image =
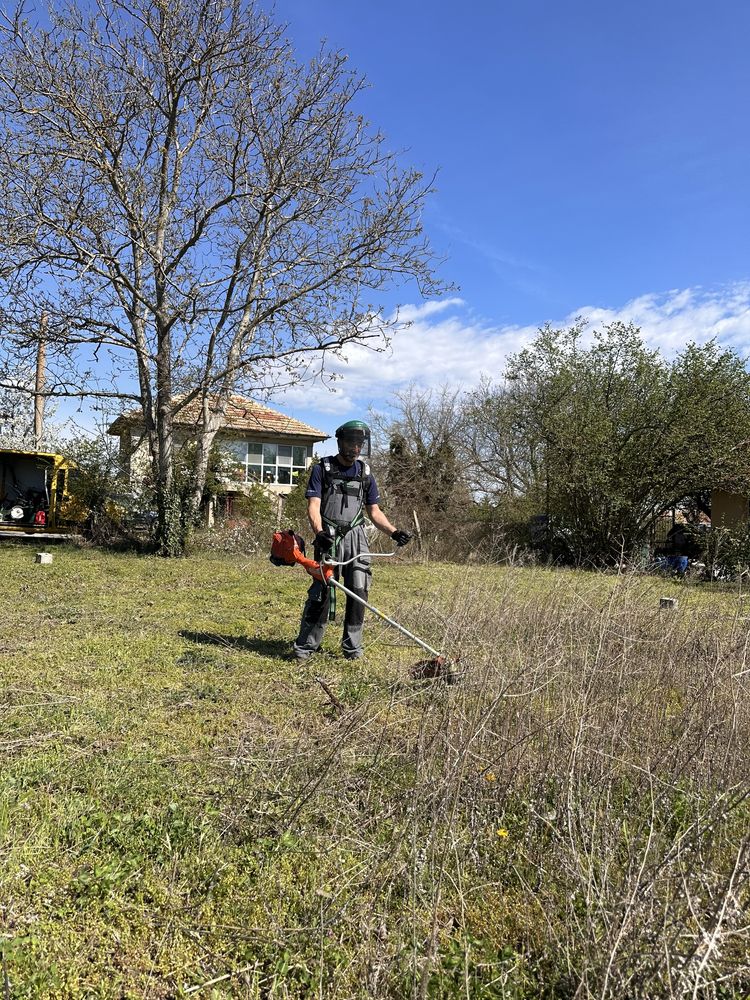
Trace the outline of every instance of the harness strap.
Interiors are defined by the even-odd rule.
[[[366,500],[371,481],[370,468],[366,462],[359,460],[359,472],[354,476],[346,476],[332,468],[331,457],[324,457],[320,462],[322,473],[322,503],[321,517],[324,526],[332,530],[333,544],[330,555],[335,559],[341,541],[351,530],[364,524]],[[341,497],[340,509],[342,514],[349,505],[350,500],[358,503],[359,507],[349,523],[341,524],[332,520],[323,513],[329,501],[332,492],[337,484],[341,484],[343,488],[335,493],[336,497]],[[336,607],[336,587],[329,587],[328,621],[335,621]],[[354,483],[359,484],[356,496],[347,492],[345,486]],[[336,513],[331,509],[329,513]]]
[[[364,509],[371,482],[370,468],[368,464],[361,460],[355,460],[355,465],[359,461],[359,472],[354,476],[345,476],[339,471],[335,471],[332,466],[330,457],[324,457],[320,462],[322,473],[322,509],[321,513],[324,524],[335,529],[335,533],[342,538],[349,530],[361,524],[365,519]],[[359,483],[357,500],[359,507],[349,523],[341,524],[339,520],[334,520],[330,517],[326,517],[325,511],[332,492],[336,497],[341,496],[340,508],[342,516],[354,496],[345,488],[352,483]],[[338,485],[342,488],[338,492],[334,489]]]
[[[336,539],[341,539],[351,530],[363,524],[365,520],[365,516],[362,510],[356,516],[350,525],[338,525],[334,522],[327,520],[323,515],[321,518],[325,526],[331,528],[335,529],[335,535]]]
[[[329,601],[328,606],[328,621],[335,621],[336,611],[336,587],[330,586],[328,588],[328,597]],[[331,557],[335,559],[337,552],[339,539],[334,536],[331,552]]]

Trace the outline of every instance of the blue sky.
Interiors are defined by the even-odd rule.
[[[746,356],[750,353],[750,58],[750,2],[724,0],[710,6],[698,0],[632,0],[627,5],[590,0],[430,0],[276,0],[275,16],[285,23],[301,60],[314,56],[322,42],[345,53],[370,83],[359,109],[402,155],[402,162],[437,176],[437,192],[427,203],[423,225],[437,253],[446,258],[439,273],[457,288],[440,301],[423,302],[414,287],[405,286],[381,301],[387,313],[398,303],[409,326],[397,331],[388,349],[378,353],[355,346],[342,361],[331,361],[335,391],[306,383],[271,400],[271,404],[330,433],[344,420],[386,410],[393,393],[410,385],[472,387],[483,376],[500,378],[507,356],[525,346],[546,321],[565,326],[581,314],[595,325],[617,319],[637,322],[649,343],[671,353],[690,341],[714,337]]]
[[[750,347],[750,131],[746,123],[750,97],[750,4],[736,0],[710,5],[692,0],[612,4],[582,0],[481,0],[463,4],[433,1],[278,0],[276,7],[302,57],[312,55],[322,40],[345,53],[370,82],[361,109],[410,163],[428,173],[438,170],[437,191],[425,209],[425,228],[437,252],[447,257],[440,273],[459,288],[442,303],[421,304],[414,288],[403,288],[384,305],[405,304],[413,325],[396,335],[388,352],[351,351],[335,393],[299,388],[276,404],[326,431],[373,406],[383,410],[390,394],[412,381],[435,386],[447,381],[470,387],[483,374],[499,377],[506,355],[522,347],[545,321],[564,324],[580,313],[599,323],[620,317],[640,324],[648,340],[669,353],[688,341],[716,336],[746,355]]]

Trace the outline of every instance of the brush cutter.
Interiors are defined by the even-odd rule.
[[[318,562],[304,555],[305,542],[300,536],[289,530],[274,532],[270,560],[276,565],[302,565],[311,576],[326,586],[340,591],[370,611],[383,621],[396,629],[431,655],[432,659],[421,661],[412,670],[412,676],[419,678],[430,678],[441,677],[449,683],[455,679],[452,662],[404,627],[356,594],[335,578],[334,572],[336,568],[346,565],[362,557],[358,555],[344,562],[339,562],[327,559]],[[367,557],[386,558],[394,556],[397,550],[389,553],[367,553]]]

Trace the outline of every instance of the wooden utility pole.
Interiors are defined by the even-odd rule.
[[[42,446],[44,415],[44,401],[46,350],[46,341],[47,319],[46,314],[42,314],[40,330],[38,340],[34,402],[34,448],[40,451]]]

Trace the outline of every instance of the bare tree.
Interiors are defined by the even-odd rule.
[[[465,419],[463,427],[463,440],[468,456],[468,466],[472,487],[477,495],[489,498],[494,505],[507,509],[521,498],[529,499],[534,503],[543,502],[545,484],[544,441],[540,434],[519,419],[520,398],[525,390],[512,381],[504,381],[496,384],[485,378],[467,397],[465,405]]]
[[[0,370],[0,447],[7,448],[33,449],[39,447],[49,450],[57,448],[66,428],[55,421],[55,404],[46,408],[44,427],[40,439],[35,432],[34,407],[35,375],[33,367],[19,360]]]
[[[231,392],[262,390],[310,375],[347,342],[382,338],[388,326],[370,298],[397,282],[413,278],[422,294],[435,294],[434,259],[421,231],[420,212],[431,185],[416,172],[400,168],[397,157],[354,109],[364,79],[347,68],[345,55],[323,50],[304,67],[296,61],[282,27],[244,0],[98,0],[85,11],[72,3],[48,11],[49,28],[35,27],[18,11],[3,21],[0,34],[0,117],[3,125],[0,271],[6,295],[5,338],[16,350],[29,342],[41,309],[46,310],[49,350],[48,392],[58,395],[97,395],[142,409],[157,492],[162,547],[169,550],[175,528],[173,512],[174,421],[186,406],[201,408],[189,514],[198,508],[213,440]]]
[[[388,504],[406,524],[412,519],[425,549],[431,536],[441,538],[443,543],[436,548],[443,554],[459,549],[464,540],[459,529],[472,515],[472,500],[463,449],[464,413],[461,391],[445,385],[438,390],[422,389],[413,384],[393,394],[389,415],[375,415],[373,420],[379,452],[378,467],[383,469]]]

